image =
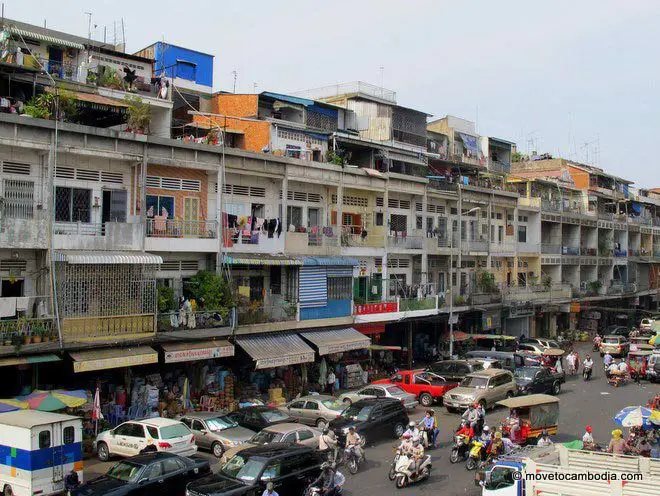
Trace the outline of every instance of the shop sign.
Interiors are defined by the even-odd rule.
[[[94,359],[73,362],[74,372],[77,373],[99,370],[129,367],[140,365],[156,363],[158,362],[158,354],[155,352],[149,354],[137,355],[129,355],[110,358]]]
[[[502,327],[501,326],[501,315],[499,311],[493,312],[487,312],[483,314],[482,319],[482,330],[490,330]]]
[[[262,369],[271,368],[290,365],[303,363],[314,362],[314,351],[303,353],[263,359],[256,360],[256,369]]]
[[[377,303],[371,303],[365,304],[355,305],[355,314],[358,315],[374,314],[385,313],[397,312],[397,302],[379,302]]]
[[[581,307],[580,302],[571,302],[570,307],[570,313],[578,313],[581,311]]]
[[[175,351],[166,351],[164,354],[165,363],[172,363],[190,361],[203,360],[224,357],[234,356],[234,348],[231,344],[227,346],[223,346],[207,348],[181,350]]]
[[[348,342],[340,343],[336,343],[325,345],[319,346],[319,355],[325,355],[339,353],[360,349],[367,349],[370,343],[367,341],[350,341]]]

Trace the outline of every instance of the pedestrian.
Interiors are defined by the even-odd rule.
[[[262,496],[279,496],[279,494],[275,491],[274,490],[274,486],[273,482],[268,482],[266,486],[266,490],[262,493]]]
[[[608,446],[607,450],[609,453],[620,454],[624,454],[625,450],[626,442],[622,438],[622,432],[619,428],[612,431],[612,437]]]
[[[547,430],[543,430],[541,434],[541,436],[537,443],[538,448],[539,447],[546,447],[551,446],[554,444],[550,438],[548,433]]]
[[[583,449],[588,450],[594,449],[595,448],[595,444],[592,433],[592,428],[589,424],[585,428],[585,432],[582,438],[583,445]]]
[[[336,377],[332,368],[329,368],[327,379],[327,390],[328,394],[333,395],[335,387],[335,385]]]

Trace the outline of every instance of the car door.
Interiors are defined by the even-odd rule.
[[[320,407],[318,402],[314,400],[308,400],[305,404],[303,412],[303,416],[301,418],[301,422],[307,425],[316,425],[317,419],[323,417],[321,414]]]
[[[247,426],[245,422],[245,412],[243,411],[235,411],[237,412],[232,412],[228,414],[228,417],[232,420],[237,423],[242,427],[246,427],[247,429]]]
[[[292,417],[298,419],[304,423],[306,414],[305,413],[305,400],[292,401],[287,408],[287,413]]]
[[[372,387],[368,387],[357,391],[356,393],[357,399],[361,399],[375,397],[376,395],[375,389]]]
[[[208,431],[202,420],[198,419],[192,419],[191,423],[190,428],[194,435],[197,446],[202,448],[209,449],[211,445],[211,439]]]
[[[132,456],[138,454],[146,445],[146,439],[143,425],[129,422],[116,429],[115,433],[116,449],[110,451],[123,456]]]
[[[244,427],[248,428],[257,432],[264,428],[266,423],[261,416],[259,412],[253,409],[249,409],[244,414]]]
[[[110,452],[117,455],[126,456],[126,451],[125,445],[127,442],[126,435],[129,434],[131,427],[131,423],[125,423],[118,426],[112,431],[111,435],[107,437],[107,442]]]
[[[296,431],[292,431],[283,436],[281,442],[287,444],[293,444],[297,443],[297,435]]]
[[[130,493],[131,494],[137,496],[150,496],[154,494],[162,493],[165,494],[164,489],[164,481],[161,462],[159,460],[155,460],[148,466],[143,469],[143,473],[138,477],[138,488]]]
[[[375,404],[373,408],[368,419],[364,424],[362,428],[368,438],[368,439],[379,438],[383,436],[385,428],[383,418],[383,405],[379,404]]]
[[[533,391],[536,393],[544,393],[550,389],[551,389],[549,373],[545,368],[535,373],[534,386]]]
[[[298,443],[310,446],[314,446],[319,443],[314,441],[314,433],[309,429],[301,429],[297,431],[297,441]]]
[[[171,458],[166,458],[161,461],[162,468],[163,488],[163,494],[172,495],[184,495],[186,490],[187,478],[187,470],[184,462],[177,458],[173,457]]]

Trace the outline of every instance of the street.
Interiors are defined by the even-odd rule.
[[[453,465],[449,462],[449,452],[453,442],[453,432],[458,423],[459,414],[447,414],[445,408],[435,405],[440,427],[438,449],[430,451],[433,461],[432,476],[426,481],[398,491],[386,476],[392,458],[392,448],[397,444],[394,439],[379,442],[366,448],[366,461],[360,468],[360,472],[353,477],[345,470],[341,471],[347,478],[345,489],[346,495],[369,494],[413,494],[428,495],[441,493],[451,496],[470,496],[480,494],[480,490],[474,485],[474,472],[466,471],[464,463]],[[611,431],[616,427],[611,418],[621,409],[630,405],[645,405],[652,395],[660,393],[660,385],[643,382],[641,386],[631,383],[616,389],[608,385],[602,371],[602,361],[598,354],[592,354],[595,362],[594,375],[589,382],[584,382],[581,375],[568,378],[559,395],[560,405],[559,434],[552,441],[562,442],[581,438],[586,425],[592,425],[595,440],[602,445],[609,442]],[[113,463],[102,463],[95,459],[85,462],[85,481],[106,471]],[[486,423],[495,427],[509,411],[502,408],[487,412]],[[217,460],[209,453],[199,452],[210,460],[215,471],[218,467]],[[590,351],[591,346],[581,345],[578,349],[582,358]],[[419,406],[411,417],[417,420],[424,414]]]

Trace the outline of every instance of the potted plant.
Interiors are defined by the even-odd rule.
[[[23,339],[17,331],[16,333],[12,334],[11,339],[11,343],[14,347],[14,351],[18,354],[20,351],[23,344]]]
[[[149,104],[143,102],[141,98],[132,95],[125,98],[128,105],[127,110],[127,125],[130,131],[139,134],[143,134],[147,132],[151,119],[151,108]]]

